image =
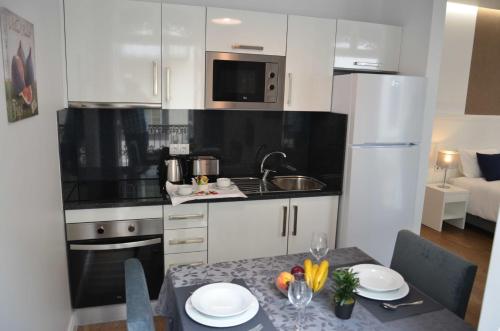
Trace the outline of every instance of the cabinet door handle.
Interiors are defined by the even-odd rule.
[[[296,205],[293,206],[294,212],[294,225],[292,235],[295,236],[297,235],[297,231],[298,215],[298,206]]]
[[[382,66],[382,63],[374,62],[370,62],[354,61],[353,64],[359,66],[375,67],[379,68],[378,67]]]
[[[288,90],[287,105],[291,105],[292,101],[292,73],[288,73]]]
[[[169,240],[169,245],[176,245],[189,244],[202,243],[204,242],[204,238],[190,238],[188,239],[177,239]]]
[[[153,95],[156,96],[158,95],[158,63],[157,61],[153,61]]]
[[[204,218],[204,214],[200,214],[192,214],[174,215],[170,215],[168,216],[168,220],[181,220],[196,219],[200,219]]]
[[[170,93],[170,77],[171,71],[170,67],[166,67],[166,83],[165,81],[166,88],[166,101],[170,101],[171,96]]]
[[[264,47],[263,46],[253,45],[247,45],[237,44],[233,44],[230,46],[234,49],[254,50],[263,51],[264,49]]]
[[[282,237],[286,237],[286,229],[288,213],[288,207],[284,206],[283,207],[283,217],[282,230],[282,234],[281,232]]]

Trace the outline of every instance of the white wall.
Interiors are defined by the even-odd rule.
[[[454,4],[448,7],[446,22],[442,64],[440,72],[440,81],[438,95],[437,113],[434,119],[432,135],[432,146],[428,158],[429,173],[427,181],[432,182],[441,181],[444,173],[433,168],[436,160],[437,152],[441,149],[448,149],[457,150],[463,148],[473,149],[500,148],[500,116],[465,115],[465,106],[474,36],[477,7],[470,5],[460,5]],[[459,176],[459,172],[456,170],[449,173],[451,177]],[[488,5],[489,1],[480,1],[480,5]],[[472,1],[461,1],[470,4],[479,2],[470,0]]]
[[[477,7],[458,3],[448,2],[447,8],[444,39],[443,46],[442,62],[440,70],[440,75],[438,93],[438,114],[455,114],[464,115],[465,109],[471,62],[477,12]]]
[[[71,314],[71,309],[69,296],[59,171],[56,117],[56,111],[64,106],[64,88],[63,77],[64,63],[62,37],[62,5],[60,0],[1,0],[0,5],[5,7],[33,23],[35,28],[35,44],[36,74],[38,86],[39,115],[16,123],[8,124],[7,119],[3,78],[3,65],[0,69],[0,210],[0,330],[26,331],[30,330],[51,331],[59,331],[67,329]]]

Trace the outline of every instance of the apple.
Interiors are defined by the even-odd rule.
[[[291,273],[287,272],[281,272],[278,276],[276,280],[276,286],[282,291],[288,291],[288,287],[290,282],[294,280],[294,276]]]
[[[304,274],[305,272],[303,267],[299,265],[297,265],[292,268],[290,273],[293,275],[298,274],[296,273],[300,273]]]

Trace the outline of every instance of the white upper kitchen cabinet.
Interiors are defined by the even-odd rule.
[[[207,51],[260,54],[285,56],[286,50],[287,16],[282,14],[278,14],[208,7],[207,10],[207,22],[206,45]]]
[[[68,99],[70,104],[75,102],[145,104],[159,107],[161,103],[161,2],[125,0],[65,0],[65,21]]]
[[[273,199],[269,200],[209,203],[208,248],[208,262],[212,263],[270,256],[285,255],[287,252],[289,203],[289,199]]]
[[[205,74],[205,27],[206,11],[205,7],[168,4],[163,4],[162,59],[163,68],[162,73],[162,108],[173,109],[204,109]]]
[[[343,20],[337,20],[337,30],[335,54],[335,68],[357,70],[395,72],[399,71],[399,66],[401,42],[402,31],[401,27],[380,24]]]
[[[337,221],[338,203],[338,196],[325,196],[323,197],[296,198],[290,199],[290,213],[288,250],[288,254],[293,254],[305,252],[309,252],[313,232],[317,233],[321,232],[326,233],[329,241],[327,245],[331,248],[335,248],[335,242]]]
[[[308,111],[331,111],[331,100],[335,44],[336,24],[335,20],[319,18],[296,16],[288,16],[288,23],[285,92],[285,110]]]

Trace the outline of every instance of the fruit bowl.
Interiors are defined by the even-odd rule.
[[[284,295],[288,298],[288,289],[289,283],[293,281],[298,277],[305,279],[309,286],[309,287],[313,289],[313,297],[322,292],[328,278],[328,272],[329,264],[327,260],[322,261],[320,264],[313,265],[311,259],[306,259],[304,262],[304,267],[300,266],[294,266],[290,272],[282,272],[276,277],[275,284],[276,288]]]

